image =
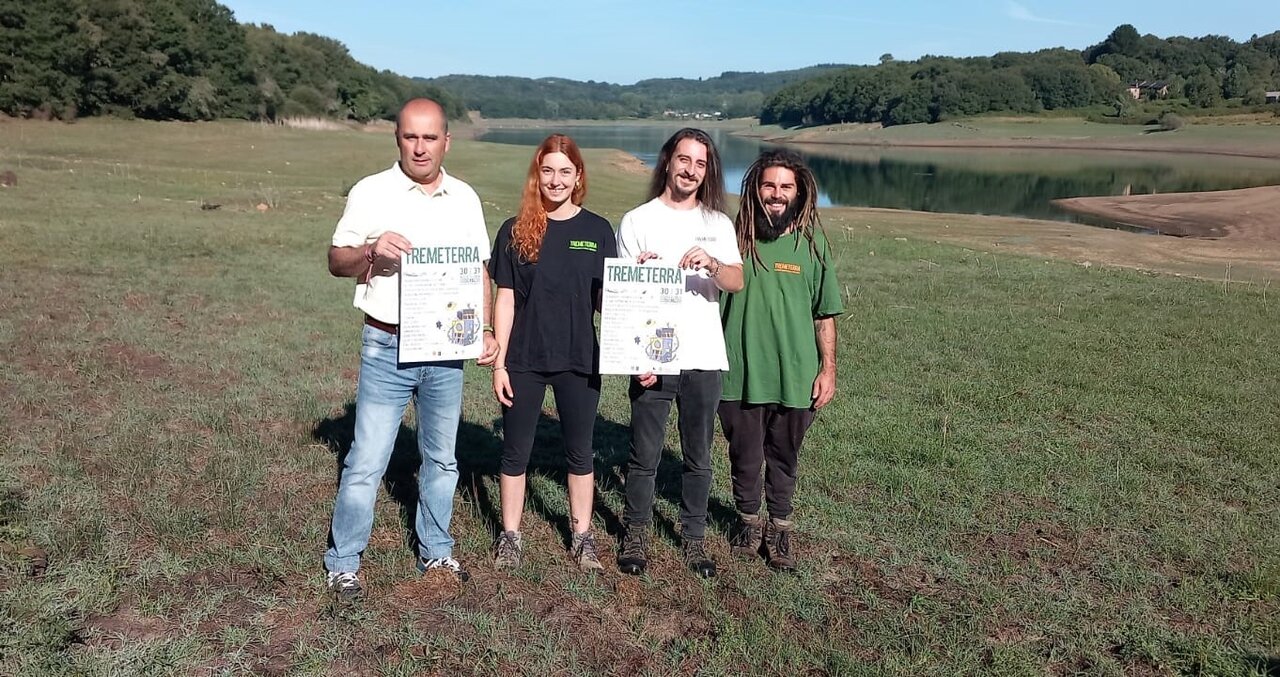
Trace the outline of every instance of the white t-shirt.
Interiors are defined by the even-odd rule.
[[[339,247],[363,246],[374,241],[385,232],[393,231],[407,238],[413,246],[454,246],[479,247],[483,261],[490,258],[490,245],[480,202],[472,187],[442,171],[442,179],[436,190],[429,194],[402,171],[397,163],[388,169],[364,178],[353,186],[348,195],[345,209],[332,238],[332,245]],[[374,276],[366,282],[361,278],[357,283],[353,305],[375,319],[391,324],[399,324],[399,273],[386,276]]]
[[[689,249],[698,246],[725,265],[742,263],[732,222],[724,213],[699,208],[680,210],[669,207],[657,197],[624,214],[617,233],[618,256],[633,259],[644,251],[654,252],[666,265],[675,265]],[[701,269],[685,276],[685,296],[680,305],[682,315],[678,320],[680,343],[677,359],[680,369],[727,370],[728,364],[718,304],[720,291],[707,271]]]

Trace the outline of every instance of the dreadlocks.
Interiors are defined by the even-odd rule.
[[[796,231],[805,238],[814,257],[825,269],[826,261],[817,248],[814,232],[823,232],[817,208],[817,187],[812,172],[798,155],[788,150],[768,150],[763,152],[748,169],[742,182],[740,208],[734,224],[740,251],[751,259],[753,265],[764,265],[757,250],[757,239],[773,240],[785,232]],[[795,177],[797,193],[794,199],[783,214],[776,219],[770,216],[761,200],[759,189],[766,169],[780,167],[790,170]]]

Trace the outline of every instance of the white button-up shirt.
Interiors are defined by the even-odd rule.
[[[406,176],[397,163],[388,169],[364,178],[352,187],[348,195],[345,209],[332,238],[332,245],[338,247],[359,247],[373,242],[385,232],[392,231],[404,236],[414,247],[435,246],[456,246],[479,247],[485,261],[490,257],[490,245],[479,198],[470,186],[441,169],[442,181],[433,193]],[[399,324],[399,272],[394,274],[361,279],[357,282],[353,305],[375,319],[391,324]]]

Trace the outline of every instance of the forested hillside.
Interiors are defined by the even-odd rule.
[[[748,72],[725,72],[718,76],[704,79],[672,78],[642,80],[630,86],[592,81],[584,82],[565,79],[453,75],[423,80],[461,96],[469,108],[491,118],[506,117],[564,119],[609,119],[627,117],[661,117],[665,111],[714,114],[726,117],[745,117],[757,115],[766,98],[787,84],[841,70],[847,66],[822,65],[801,69],[768,73]]]
[[[1161,100],[1189,109],[1211,109],[1226,103],[1248,105],[1264,103],[1265,91],[1280,89],[1280,31],[1239,43],[1222,36],[1160,38],[1141,34],[1131,25],[1121,25],[1102,42],[1081,51],[1058,48],[1029,53],[1006,53],[974,58],[929,57],[900,63],[886,54],[879,65],[845,68],[784,87],[766,101],[760,112],[761,123],[786,125],[879,122],[887,125],[927,122],[986,113],[1030,113],[1095,106],[1109,108],[1119,118],[1135,103],[1127,87],[1145,81],[1138,98]]]
[[[322,116],[343,119],[367,120],[392,115],[403,100],[415,95],[430,95],[443,101],[452,118],[466,113],[460,101],[439,89],[387,71],[379,71],[355,61],[339,41],[310,33],[280,34],[271,27],[237,24],[231,11],[213,0],[0,0],[0,113],[16,116],[71,118],[90,115],[112,115],[153,119],[205,120],[223,117],[270,120],[282,116]]]

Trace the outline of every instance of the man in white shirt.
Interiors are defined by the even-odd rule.
[[[647,372],[633,378],[630,386],[632,442],[626,473],[625,532],[617,563],[622,572],[639,576],[647,566],[647,553],[655,490],[655,479],[671,405],[676,403],[683,464],[680,518],[683,559],[690,569],[704,578],[716,575],[715,563],[705,552],[704,539],[711,480],[710,450],[721,389],[721,372],[728,368],[718,303],[720,292],[736,292],[743,287],[743,268],[732,221],[723,213],[725,198],[721,164],[712,139],[702,130],[684,128],[672,136],[662,147],[651,179],[649,201],[624,215],[617,234],[619,257],[633,257],[641,263],[655,258],[690,270],[678,320],[680,339],[677,358],[681,373],[662,377]]]
[[[403,364],[398,361],[400,255],[415,246],[476,246],[487,261],[489,242],[479,198],[467,184],[445,173],[441,163],[451,144],[445,112],[436,101],[416,98],[406,103],[397,116],[395,132],[400,158],[391,168],[364,178],[350,190],[343,215],[336,228],[327,259],[333,276],[357,278],[354,306],[365,313],[353,444],[343,463],[325,561],[328,589],[349,600],[363,593],[358,573],[362,553],[369,541],[378,485],[390,459],[405,408],[414,396],[422,463],[417,476],[419,497],[415,527],[420,570],[443,570],[465,581],[470,576],[452,555],[453,539],[448,535],[457,476],[455,445],[462,404],[463,366],[461,361]],[[491,364],[498,350],[489,325],[490,283],[484,265],[484,353],[477,363]]]

